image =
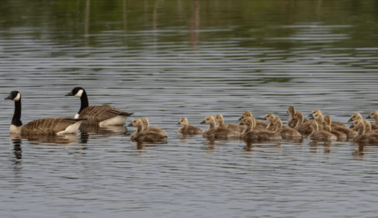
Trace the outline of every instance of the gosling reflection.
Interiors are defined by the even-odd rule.
[[[313,153],[317,153],[318,151],[318,149],[319,145],[323,145],[323,150],[324,148],[323,153],[326,154],[330,154],[332,152],[332,148],[333,142],[314,141],[310,141],[309,143],[310,147],[310,152]]]

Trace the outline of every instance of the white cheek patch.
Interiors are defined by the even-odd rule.
[[[74,119],[78,119],[79,118],[79,114],[76,114],[74,117]]]
[[[21,97],[20,93],[16,94],[18,95],[12,100],[15,101],[19,101]]]
[[[82,95],[83,91],[84,90],[80,89],[75,96],[80,98]]]

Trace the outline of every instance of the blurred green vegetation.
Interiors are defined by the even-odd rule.
[[[241,46],[252,47],[267,44],[266,38],[291,36],[298,29],[292,28],[281,28],[285,26],[311,23],[325,25],[346,25],[342,28],[334,28],[333,33],[347,34],[350,39],[337,42],[339,46],[350,47],[356,46],[363,47],[377,47],[378,21],[378,0],[247,0],[91,0],[2,0],[0,10],[0,37],[10,37],[21,28],[25,33],[37,38],[48,38],[62,43],[69,41],[81,40],[86,37],[90,38],[89,45],[96,46],[95,35],[113,30],[115,39],[131,32],[144,31],[176,31],[176,33],[168,36],[164,35],[157,37],[160,42],[169,41],[186,42],[192,40],[226,40],[234,38],[246,38]],[[140,43],[136,40],[124,40],[125,44],[136,46]],[[292,47],[291,43],[286,41],[272,46]],[[198,35],[189,35],[188,30],[202,30]],[[223,31],[225,28],[233,31]]]

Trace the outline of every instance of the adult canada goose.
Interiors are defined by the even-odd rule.
[[[241,138],[246,140],[255,141],[278,141],[282,140],[282,137],[278,134],[274,132],[266,130],[254,130],[254,129],[256,125],[255,119],[254,119],[251,117],[246,117],[242,119],[242,124],[246,126],[247,126],[246,130],[242,133]]]
[[[31,135],[61,135],[73,133],[76,133],[84,119],[64,118],[45,118],[34,120],[22,126],[21,115],[21,93],[17,91],[12,91],[8,97],[4,100],[13,100],[15,103],[15,108],[14,113],[10,127],[10,133],[15,134],[20,134],[24,136]]]
[[[89,106],[87,94],[85,90],[81,87],[75,87],[72,91],[65,95],[68,96],[72,96],[79,97],[81,101],[81,106],[78,113],[75,116],[75,118],[85,118],[86,120],[83,124],[95,124],[101,126],[123,125],[127,117],[132,115],[134,113],[130,113],[111,107],[110,105],[94,106]]]
[[[133,141],[141,142],[154,143],[162,143],[167,141],[167,135],[164,131],[160,132],[152,131],[145,130],[145,126],[141,118],[136,118],[127,126],[135,127],[137,128],[136,132],[131,135],[130,139]]]
[[[196,134],[200,134],[204,131],[198,127],[190,125],[187,118],[185,117],[183,117],[179,119],[178,124],[179,126],[181,123],[181,127],[178,129],[178,133],[193,135]]]
[[[239,119],[240,122],[241,120],[242,122],[243,118],[250,117],[254,118],[256,123],[256,125],[255,129],[260,129],[262,130],[267,128],[268,125],[269,124],[263,121],[257,120],[253,117],[253,115],[251,111],[247,111],[243,112],[243,113]]]
[[[216,124],[215,118],[212,116],[206,116],[204,120],[200,123],[203,124],[208,124],[210,125],[209,129],[203,132],[202,135],[203,137],[217,139],[223,139],[238,138],[240,137],[240,133],[236,131],[233,131],[229,129],[222,127],[217,127]]]
[[[371,118],[374,119],[375,123],[373,124],[371,124],[373,130],[377,130],[378,128],[378,111],[373,111],[365,118],[367,119]]]
[[[219,114],[216,114],[214,117],[215,121],[217,122],[219,127],[223,127],[231,130],[234,131],[240,132],[240,133],[244,131],[246,127],[242,125],[236,124],[225,124],[224,121],[223,115]]]

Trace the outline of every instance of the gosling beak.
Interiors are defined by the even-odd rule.
[[[205,120],[204,120],[199,124],[206,124]]]
[[[308,118],[311,120],[315,119],[314,118],[313,114],[309,114],[311,115],[308,115]]]
[[[239,125],[244,125],[241,121]]]
[[[371,118],[370,114],[364,119],[370,119]]]
[[[4,98],[4,100],[12,100],[12,96],[10,94],[8,97]]]
[[[242,120],[242,117],[241,117],[237,120],[240,121]]]
[[[128,124],[130,125],[126,125],[129,127],[133,127],[132,123]]]
[[[178,122],[177,125],[180,125],[180,122]]]
[[[354,128],[355,127],[354,124],[352,124],[348,127],[350,128]]]
[[[267,118],[265,117],[260,118],[263,120],[267,120]]]
[[[348,123],[353,121],[353,119],[351,117],[348,121]]]
[[[72,92],[70,92],[65,95],[66,96],[73,96]]]

